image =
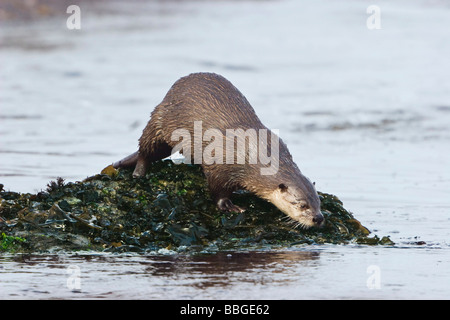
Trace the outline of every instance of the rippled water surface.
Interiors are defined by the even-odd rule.
[[[93,254],[66,255],[0,256],[0,299],[88,298],[179,299],[204,298],[248,299],[257,298],[295,299],[300,298],[448,298],[450,294],[450,231],[450,58],[450,8],[446,1],[400,1],[380,3],[381,30],[367,30],[367,9],[371,1],[293,1],[135,1],[81,2],[81,30],[67,30],[65,12],[46,19],[2,20],[0,30],[0,182],[11,191],[34,192],[44,189],[48,180],[60,176],[69,181],[79,180],[96,173],[110,163],[136,150],[137,141],[150,113],[176,79],[192,72],[211,71],[224,75],[244,93],[264,123],[272,129],[278,128],[301,170],[316,183],[318,190],[336,194],[364,225],[380,236],[389,235],[397,244],[393,247],[339,246],[305,246],[260,252],[235,252],[207,255],[160,254],[148,256]],[[80,289],[71,290],[67,285],[73,270],[79,270]]]
[[[356,299],[408,298],[415,299],[448,297],[448,271],[449,257],[444,258],[438,250],[389,248],[382,250],[364,247],[338,247],[309,248],[300,250],[259,252],[234,252],[194,256],[173,255],[169,256],[151,256],[61,255],[0,257],[1,264],[2,298],[11,299],[36,298],[45,299],[233,299]],[[405,270],[399,274],[399,269]]]

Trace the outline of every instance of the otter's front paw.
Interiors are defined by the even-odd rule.
[[[217,205],[220,210],[230,212],[237,212],[241,213],[245,211],[246,210],[242,208],[233,204],[231,200],[227,198],[223,198],[218,200]]]

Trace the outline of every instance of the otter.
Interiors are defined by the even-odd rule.
[[[225,141],[230,138],[226,133],[227,129],[258,130],[264,129],[278,139],[277,168],[272,174],[261,174],[261,168],[266,166],[260,162],[256,163],[249,161],[249,151],[259,147],[246,135],[245,140],[249,145],[244,154],[245,162],[233,155],[234,163],[217,162],[201,164],[212,197],[220,211],[241,212],[245,210],[233,204],[231,198],[233,191],[245,189],[272,203],[294,221],[297,225],[305,228],[323,225],[324,218],[320,210],[320,200],[313,183],[303,175],[295,163],[286,145],[271,131],[264,126],[245,97],[230,81],[215,73],[193,73],[176,81],[161,102],[154,110],[140,138],[138,151],[112,165],[116,168],[127,168],[134,167],[133,177],[144,177],[149,163],[168,157],[180,148],[178,141],[174,141],[173,132],[178,129],[182,129],[194,136],[194,140],[198,139],[195,125],[201,120],[202,130],[213,129],[217,139]],[[182,146],[189,149],[194,145],[188,138]],[[267,145],[272,146],[274,139],[267,140]],[[182,150],[183,156],[193,158],[192,155],[185,155]],[[202,141],[202,147],[206,146],[206,141]]]

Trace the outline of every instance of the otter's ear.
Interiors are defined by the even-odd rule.
[[[283,184],[279,184],[279,189],[280,187],[281,192],[286,192],[288,188],[285,184],[281,183]]]

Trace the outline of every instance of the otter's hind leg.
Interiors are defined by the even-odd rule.
[[[171,155],[172,148],[168,145],[169,144],[162,142],[152,144],[150,148],[143,150],[138,151],[137,160],[134,172],[133,173],[133,177],[140,177],[144,176],[150,163],[163,159]]]
[[[149,164],[167,157],[171,155],[172,149],[164,139],[162,135],[162,126],[159,119],[161,118],[159,115],[162,106],[158,105],[153,112],[149,121],[143,131],[142,135],[139,140],[139,148],[136,165],[135,169],[133,173],[133,177],[139,177],[144,176]]]

